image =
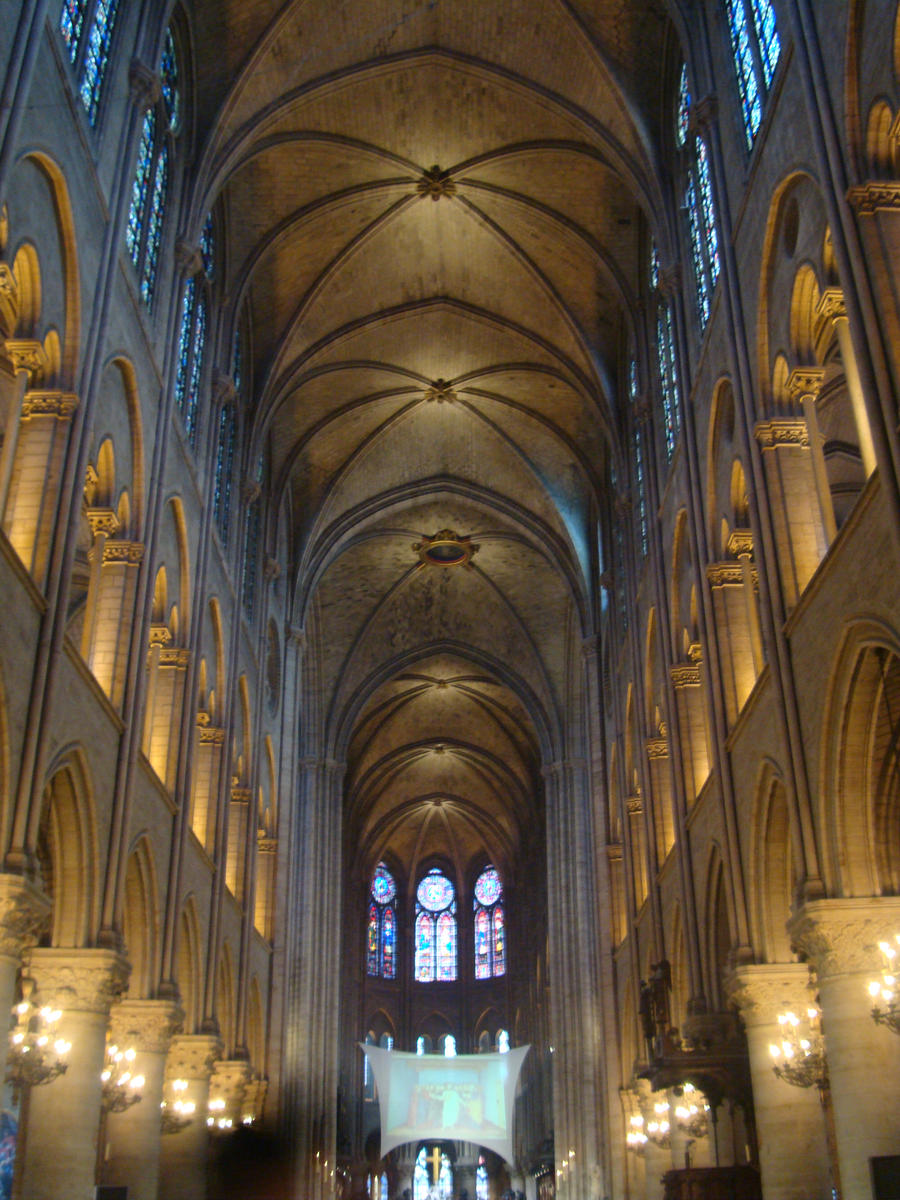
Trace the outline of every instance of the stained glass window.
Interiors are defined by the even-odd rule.
[[[258,497],[251,503],[247,523],[242,579],[242,601],[247,617],[252,618],[255,602],[258,551],[261,526],[260,501]]]
[[[780,40],[777,30],[775,16],[770,0],[725,0],[731,45],[741,102],[743,121],[748,148],[752,147],[753,141],[761,123],[764,97],[771,86],[780,53]]]
[[[371,884],[367,934],[367,975],[394,980],[396,972],[396,884],[384,863],[379,863],[374,871]]]
[[[417,1156],[413,1176],[413,1200],[451,1200],[453,1189],[452,1169],[447,1154],[440,1150],[440,1166],[436,1189],[432,1190],[432,1169],[431,1162],[436,1148],[423,1146]]]
[[[223,405],[220,416],[216,457],[214,492],[214,518],[223,546],[227,549],[230,530],[231,499],[236,433],[236,419],[233,405]]]
[[[499,874],[493,866],[489,865],[482,872],[475,883],[473,905],[474,911],[475,979],[485,979],[502,976],[505,972],[505,919],[502,898],[502,885]]]
[[[648,548],[648,529],[646,495],[646,486],[643,442],[644,432],[639,418],[635,413],[633,417],[635,468],[635,485],[640,542],[642,555],[646,555]],[[629,366],[629,395],[633,407],[638,397],[637,385],[636,362],[632,357]]]
[[[91,125],[96,125],[109,60],[119,0],[67,0],[63,0],[59,13],[59,29],[77,76],[77,89]]]
[[[680,426],[678,383],[674,330],[670,306],[662,295],[657,295],[657,320],[656,337],[660,387],[663,411],[665,444],[667,457],[672,458]],[[657,251],[654,245],[651,254],[650,276],[653,287],[658,289],[659,275]]]
[[[79,53],[87,5],[87,0],[64,0],[61,6],[59,24],[61,34],[66,45],[73,65],[77,62]]]
[[[199,245],[204,269],[208,278],[212,280],[214,273],[215,257],[214,234],[212,212],[207,216],[200,234]]]
[[[147,111],[143,121],[132,193],[125,233],[127,249],[137,272],[141,297],[148,307],[152,307],[156,284],[169,189],[171,151],[170,138],[177,122],[178,92],[178,68],[173,37],[170,29],[166,35],[160,66],[161,95],[159,101]]]
[[[485,1160],[483,1155],[479,1155],[478,1164],[476,1171],[476,1200],[488,1200],[490,1196],[488,1174]]]
[[[455,893],[452,883],[437,868],[433,868],[419,883],[416,894],[415,947],[414,973],[417,982],[451,981],[457,979],[457,930]]]
[[[207,328],[207,302],[203,291],[196,278],[192,277],[187,282],[184,289],[175,385],[175,397],[191,447],[195,445],[198,422],[198,411]]]
[[[510,1043],[508,1030],[500,1029],[497,1034],[497,1051],[500,1053],[508,1053],[510,1049]]]
[[[690,134],[690,93],[687,80],[687,67],[683,64],[680,80],[676,119],[676,138],[684,152],[685,192],[684,207],[687,214],[696,291],[698,315],[702,326],[706,325],[710,314],[712,297],[719,275],[719,253],[715,209],[706,147],[701,137]]]
[[[679,83],[679,90],[676,121],[676,135],[679,146],[683,146],[687,140],[690,117],[690,105],[691,101],[688,80],[686,64],[683,64]]]

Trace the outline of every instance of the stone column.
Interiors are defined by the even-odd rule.
[[[220,1060],[215,1063],[210,1080],[209,1093],[209,1112],[214,1121],[213,1129],[235,1128],[241,1124],[244,1113],[244,1103],[253,1077],[249,1062],[245,1060]]]
[[[715,616],[716,634],[722,673],[722,682],[728,726],[733,725],[755,683],[756,677],[752,631],[748,605],[754,602],[752,595],[747,597],[745,571],[739,562],[726,560],[708,565],[707,572]]]
[[[135,1075],[143,1075],[145,1080],[140,1101],[123,1113],[110,1113],[106,1119],[105,1146],[100,1148],[102,1183],[128,1187],[129,1200],[156,1200],[159,1174],[160,1142],[160,1105],[163,1098],[163,1083],[167,1055],[173,1034],[183,1021],[183,1012],[171,1001],[134,999],[114,1006],[111,1015],[111,1040],[121,1048],[132,1047],[138,1052],[131,1071]]]
[[[857,898],[808,902],[789,925],[792,941],[816,969],[833,1109],[843,1200],[871,1200],[869,1157],[900,1154],[900,1037],[872,1020],[868,982],[879,975],[882,963],[878,942],[892,937],[900,927],[900,897]]]
[[[214,853],[216,834],[216,813],[226,733],[223,727],[212,726],[208,713],[200,712],[197,719],[190,823],[194,833],[209,855]]]
[[[733,971],[726,984],[730,997],[739,1007],[746,1030],[757,1133],[762,1190],[768,1200],[806,1200],[810,1197],[826,1197],[830,1190],[825,1121],[817,1088],[803,1089],[789,1085],[775,1075],[769,1046],[780,1043],[781,1033],[776,1016],[784,1011],[805,1011],[815,997],[809,986],[809,971],[805,963],[747,965]]]
[[[645,742],[651,791],[652,809],[657,861],[660,868],[665,861],[675,841],[674,823],[672,809],[672,795],[668,739],[664,736],[649,739]]]
[[[194,1102],[195,1110],[190,1122],[176,1132],[162,1132],[158,1200],[204,1200],[206,1193],[206,1176],[209,1136],[207,1121],[210,1077],[214,1063],[221,1052],[221,1042],[217,1037],[209,1035],[180,1035],[172,1039],[166,1063],[164,1097],[170,1104],[175,1095],[171,1087],[173,1080],[185,1080],[188,1087],[177,1094],[184,1100]]]
[[[851,403],[859,444],[860,454],[866,479],[870,476],[877,465],[871,429],[851,335],[842,288],[830,287],[823,291],[817,309],[817,314],[830,318],[833,324],[841,355],[847,388]]]
[[[234,785],[231,789],[228,818],[228,833],[226,863],[226,885],[236,900],[243,905],[245,898],[245,858],[246,840],[249,834],[249,819],[251,792],[248,787]]]
[[[92,520],[96,541],[91,551],[92,576],[83,639],[83,656],[114,706],[121,707],[124,696],[138,572],[144,548],[142,543],[110,538],[98,530],[99,519],[95,515]]]
[[[66,1073],[50,1084],[31,1089],[25,1143],[22,1194],[32,1200],[93,1200],[101,1094],[101,1075],[104,1065],[107,1028],[111,1004],[127,983],[128,965],[115,951],[104,949],[38,949],[29,954],[29,967],[40,1001],[62,1011],[58,1034],[71,1042]]]
[[[678,728],[681,734],[685,795],[689,806],[695,801],[709,775],[710,767],[710,754],[702,685],[699,655],[700,647],[692,647],[696,655],[689,661],[677,663],[670,668],[678,714]]]

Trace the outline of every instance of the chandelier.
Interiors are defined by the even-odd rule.
[[[876,1002],[872,1009],[871,1014],[876,1023],[887,1025],[893,1032],[900,1033],[900,993],[898,993],[897,978],[894,972],[898,949],[888,941],[880,941],[879,946],[883,960],[880,980],[874,980],[869,983],[868,990],[871,997]],[[895,934],[894,942],[900,947],[900,934]],[[878,1000],[885,1004],[884,1008],[879,1007]]]
[[[233,1122],[232,1118],[225,1115],[225,1110],[227,1106],[227,1102],[224,1098],[220,1097],[209,1101],[208,1107],[207,1126],[213,1128],[225,1131],[230,1130],[233,1126]]]
[[[116,1044],[108,1044],[106,1052],[106,1066],[101,1074],[102,1086],[101,1107],[107,1112],[122,1113],[142,1099],[141,1093],[145,1082],[144,1075],[133,1075],[131,1068],[137,1053],[132,1046],[122,1051]]]
[[[793,1012],[780,1013],[777,1018],[781,1031],[781,1043],[770,1045],[770,1052],[775,1062],[773,1069],[777,1077],[794,1086],[808,1088],[813,1086],[824,1087],[827,1083],[827,1067],[824,1042],[820,1026],[821,1014],[818,1008],[809,1007],[804,1017],[799,1017]]]
[[[642,1115],[638,1113],[631,1116],[629,1122],[629,1128],[626,1135],[626,1144],[628,1149],[636,1153],[642,1153],[645,1146],[648,1140],[648,1136],[644,1131],[644,1119]]]
[[[706,1135],[708,1131],[709,1113],[709,1105],[693,1085],[686,1082],[681,1090],[680,1102],[676,1105],[674,1113],[677,1126],[690,1137],[696,1140]]]
[[[160,1106],[161,1110],[161,1131],[165,1134],[175,1134],[179,1132],[192,1122],[196,1109],[196,1105],[194,1101],[184,1099],[183,1094],[188,1088],[188,1081],[183,1079],[176,1079],[171,1081],[170,1086],[174,1097],[171,1102],[163,1099]]]
[[[39,1008],[33,1003],[34,981],[27,979],[23,982],[23,1000],[14,1007],[15,1024],[10,1034],[5,1081],[12,1086],[14,1104],[18,1104],[24,1090],[51,1082],[68,1069],[65,1058],[72,1044],[61,1037],[54,1037],[54,1029],[62,1015],[61,1011],[45,1006]]]
[[[646,1123],[646,1135],[656,1145],[663,1148],[669,1147],[670,1141],[669,1103],[665,1099],[654,1103],[654,1117]]]

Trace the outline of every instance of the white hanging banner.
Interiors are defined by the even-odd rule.
[[[465,1140],[495,1152],[508,1163],[513,1164],[513,1118],[515,1093],[521,1066],[531,1046],[519,1047],[508,1052],[450,1057],[399,1052],[359,1043],[367,1057],[377,1086],[381,1123],[381,1156],[403,1143],[432,1140]]]

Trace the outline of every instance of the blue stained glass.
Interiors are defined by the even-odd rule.
[[[191,445],[194,446],[196,437],[198,405],[200,392],[201,376],[206,334],[207,312],[205,297],[198,294],[193,330],[190,379],[186,398],[184,423]]]
[[[133,263],[137,267],[140,261],[143,228],[146,216],[150,177],[155,156],[155,118],[152,111],[148,111],[144,118],[126,230],[126,244]]]
[[[174,40],[171,29],[167,29],[166,35],[160,61],[160,79],[161,93],[167,116],[170,130],[176,131],[180,116],[180,96],[178,84],[178,63]]]
[[[684,145],[688,134],[690,111],[690,94],[689,90],[686,64],[683,64],[680,77],[676,125],[676,134],[679,147]]]
[[[777,31],[774,11],[769,0],[751,0],[755,30],[758,41],[766,89],[770,88],[780,55],[780,39]]]
[[[434,921],[425,913],[420,913],[416,920],[415,931],[415,979],[419,982],[432,982],[435,977],[434,952]]]
[[[199,241],[200,250],[205,272],[210,279],[214,275],[214,233],[212,216],[210,212],[207,217],[202,228]]]
[[[475,979],[482,979],[502,976],[505,971],[504,915],[502,905],[502,883],[495,867],[488,865],[477,879],[474,890]]]
[[[665,425],[665,440],[667,455],[670,459],[674,452],[679,423],[678,418],[678,399],[677,395],[678,383],[671,313],[668,305],[664,305],[658,315],[657,330],[657,343]]]
[[[637,395],[637,386],[636,361],[632,358],[629,364],[628,377],[629,395],[632,402],[636,401]]]
[[[648,531],[643,454],[643,438],[642,431],[639,427],[635,432],[635,455],[636,485],[638,497],[638,509],[641,549],[643,555],[647,555],[648,545]]]
[[[431,912],[441,911],[451,903],[454,897],[454,890],[450,881],[437,870],[433,869],[420,883],[417,890],[417,898],[420,905]]]
[[[68,49],[71,61],[75,63],[78,57],[87,5],[86,0],[63,0],[60,11],[59,28]]]
[[[697,138],[697,171],[699,186],[699,195],[704,226],[706,263],[710,279],[710,285],[714,288],[719,276],[720,266],[715,212],[706,147],[702,140]]]
[[[192,277],[186,283],[183,297],[182,314],[179,337],[178,360],[175,384],[175,398],[179,410],[184,414],[187,384],[189,378],[191,334],[194,304],[195,283]]]
[[[686,190],[685,203],[688,213],[692,255],[697,291],[698,305],[702,326],[708,321],[710,309],[710,299],[703,252],[703,239],[700,227],[700,216],[693,178],[689,175]]]
[[[488,866],[481,874],[476,882],[474,891],[476,899],[481,905],[489,906],[497,901],[502,893],[502,886],[499,875],[496,869]]]
[[[232,373],[235,391],[239,396],[242,386],[242,374],[243,368],[242,347],[240,335],[240,331],[236,329],[235,333],[233,347],[233,358]]]
[[[378,904],[386,904],[393,899],[396,894],[396,886],[392,876],[382,862],[376,868],[373,876],[372,893]]]
[[[650,282],[653,289],[657,288],[659,284],[659,263],[658,252],[655,243],[651,246],[650,267]]]
[[[220,416],[216,461],[214,500],[214,517],[223,544],[227,549],[230,527],[230,507],[236,428],[236,423],[233,409],[229,406],[223,406]]]
[[[242,601],[248,617],[252,617],[255,600],[255,590],[257,571],[257,559],[261,520],[259,499],[251,505],[247,528],[242,584]]]
[[[96,123],[103,81],[108,63],[113,31],[119,0],[97,0],[92,23],[89,31],[79,91],[91,125]]]
[[[741,97],[745,131],[748,147],[752,147],[753,139],[761,123],[762,107],[754,66],[750,37],[743,0],[726,0],[728,20],[736,71]]]
[[[371,904],[369,908],[367,935],[367,975],[378,976],[378,911],[375,905]]]
[[[164,142],[158,154],[149,213],[146,225],[146,242],[141,283],[142,298],[150,307],[155,287],[158,262],[166,200],[168,177],[168,148]]]

